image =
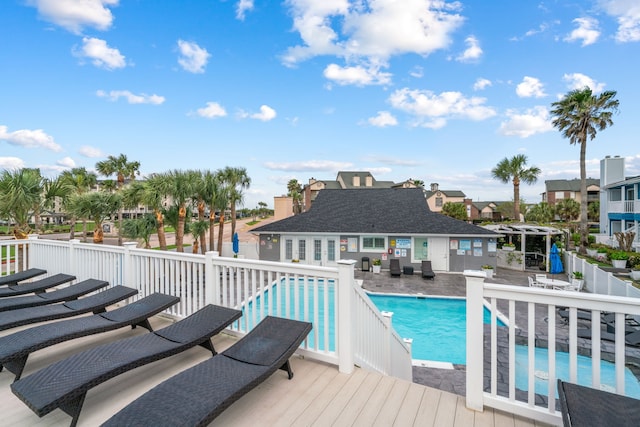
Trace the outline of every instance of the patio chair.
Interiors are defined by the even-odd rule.
[[[557,388],[564,427],[597,426],[614,426],[618,427],[631,426],[638,426],[640,422],[640,401],[630,397],[567,382],[558,379]]]
[[[0,313],[0,331],[24,325],[47,321],[66,318],[92,312],[95,314],[105,312],[107,307],[137,294],[138,290],[122,286],[114,286],[102,292],[75,300],[59,304],[54,304],[36,307],[31,307],[7,311]]]
[[[40,275],[46,274],[46,270],[34,268],[31,268],[26,270],[3,276],[0,276],[0,286],[15,285],[21,281],[27,280]]]
[[[72,417],[72,426],[76,425],[87,392],[92,388],[110,379],[130,370],[179,353],[198,345],[205,347],[215,355],[215,350],[210,338],[222,331],[242,315],[242,311],[219,306],[207,305],[190,316],[162,329],[145,334],[128,338],[97,346],[73,355],[52,364],[11,384],[12,392],[34,412],[41,417],[59,408]]]
[[[545,288],[544,284],[542,284],[536,281],[535,280],[532,276],[528,276],[528,279],[529,287]]]
[[[129,304],[104,313],[83,317],[48,323],[17,332],[0,338],[0,372],[3,367],[15,375],[15,380],[19,380],[30,354],[38,350],[63,342],[82,337],[114,330],[128,326],[134,328],[140,326],[153,331],[148,319],[180,301],[179,297],[172,296],[159,293],[155,293]]]
[[[163,426],[206,426],[236,401],[268,378],[279,369],[287,371],[290,380],[293,376],[289,360],[312,329],[311,323],[297,321],[268,316],[245,336],[227,350],[170,378],[152,389],[131,403],[104,423],[103,427],[144,425]]]
[[[391,276],[401,276],[401,271],[399,259],[390,259],[390,272]]]
[[[64,301],[71,301],[102,288],[106,287],[109,283],[103,280],[89,279],[64,288],[32,295],[21,296],[17,297],[0,299],[0,312],[29,307],[34,307],[56,303]]]
[[[433,270],[432,271],[431,261],[423,260],[421,263],[421,272],[422,278],[430,279],[434,279],[435,278],[435,274]]]
[[[584,280],[583,280],[572,278],[571,281],[571,286],[564,289],[566,290],[570,290],[578,292],[581,292],[582,288],[584,284]]]
[[[547,275],[545,274],[541,274],[537,273],[539,274],[535,274],[535,279],[536,281],[540,279],[546,279],[547,277]]]
[[[43,292],[47,289],[69,282],[76,279],[75,276],[64,274],[57,274],[38,280],[23,284],[8,285],[8,287],[0,288],[0,297],[10,297],[34,293],[38,293]]]

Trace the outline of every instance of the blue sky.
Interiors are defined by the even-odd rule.
[[[543,171],[537,184],[520,188],[522,197],[530,203],[540,202],[545,180],[579,178],[579,147],[570,145],[551,124],[550,105],[572,89],[590,86],[594,91],[615,90],[621,106],[613,124],[587,146],[588,176],[599,178],[599,161],[606,155],[626,156],[627,175],[640,175],[640,86],[640,4],[635,0],[532,1],[334,0],[180,0],[5,0],[0,3],[0,168],[38,167],[50,177],[65,169],[83,166],[91,170],[108,155],[124,154],[140,162],[142,175],[174,169],[218,169],[226,166],[245,167],[253,182],[245,197],[245,206],[253,208],[262,200],[272,207],[274,195],[285,194],[287,180],[334,179],[338,171],[370,170],[376,179],[400,182],[411,178],[439,184],[443,190],[460,190],[473,200],[512,200],[512,186],[491,179],[490,171],[502,158],[522,154]]]

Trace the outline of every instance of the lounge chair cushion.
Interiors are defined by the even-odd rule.
[[[28,407],[41,417],[57,408],[61,409],[73,417],[72,425],[77,422],[87,391],[93,387],[127,371],[181,352],[192,347],[208,342],[211,349],[210,338],[221,331],[242,315],[241,311],[218,306],[208,305],[192,315],[159,331],[128,338],[91,348],[54,363],[12,384],[11,389]],[[184,343],[182,339],[175,341],[163,337],[161,331],[167,336],[176,338],[180,331],[188,332],[192,340]]]
[[[230,348],[221,353],[174,376],[155,387],[134,401],[106,422],[102,427],[133,426],[175,427],[182,426],[206,426],[234,402],[264,381],[285,364],[288,366],[288,359],[292,356],[311,330],[310,323],[267,316],[260,324]],[[260,355],[252,356],[251,351],[256,351]],[[268,366],[266,360],[272,361]]]
[[[32,268],[4,276],[0,276],[0,286],[11,285],[17,284],[19,282],[41,275],[46,274],[46,270],[35,268]]]

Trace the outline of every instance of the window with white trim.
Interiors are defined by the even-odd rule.
[[[306,260],[306,240],[299,240],[298,243],[298,259],[302,261],[305,260]]]
[[[372,237],[366,236],[362,238],[362,251],[382,251],[386,250],[387,245],[386,244],[386,237]]]

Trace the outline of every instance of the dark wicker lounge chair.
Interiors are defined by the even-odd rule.
[[[312,325],[308,323],[273,317],[267,317],[244,337],[231,347],[220,354],[188,369],[170,378],[149,391],[123,409],[106,422],[102,427],[125,426],[206,426],[232,404],[264,381],[279,369],[287,370],[290,380],[293,375],[288,361],[311,330]]]
[[[612,426],[621,427],[632,426],[637,427],[640,423],[640,400],[625,396],[571,383],[558,380],[557,386],[564,427],[599,426]]]
[[[46,321],[66,318],[92,312],[95,314],[105,312],[107,307],[137,294],[138,290],[122,286],[116,286],[99,293],[81,298],[73,301],[69,301],[61,304],[56,304],[12,310],[0,313],[0,330],[3,330],[19,326]]]
[[[435,274],[433,270],[432,269],[431,261],[423,260],[421,264],[421,272],[422,278],[433,279],[435,278]]]
[[[89,279],[64,288],[42,293],[31,295],[0,299],[0,312],[29,307],[33,307],[67,301],[75,300],[82,296],[108,286],[108,282],[101,280]]]
[[[19,380],[29,355],[33,352],[59,343],[77,338],[109,331],[128,326],[134,328],[139,325],[151,331],[153,330],[148,320],[151,317],[179,302],[180,298],[159,293],[155,293],[132,303],[108,312],[85,317],[64,320],[45,324],[22,330],[6,336],[0,337],[0,371],[4,367],[15,375],[15,380]]]
[[[391,276],[401,276],[401,271],[399,259],[394,258],[390,260],[390,272]]]
[[[77,423],[87,391],[96,386],[120,374],[141,366],[176,354],[198,345],[205,347],[216,354],[210,338],[223,330],[242,315],[241,311],[219,306],[208,305],[185,319],[160,330],[94,347],[52,364],[13,383],[10,388],[28,407],[41,417],[58,408],[72,416],[72,427]]]
[[[24,284],[20,284],[10,285],[4,288],[0,288],[0,297],[10,297],[34,293],[44,292],[45,290],[71,281],[76,279],[75,276],[64,274],[57,274],[52,276]]]
[[[0,286],[15,285],[21,281],[27,280],[40,275],[46,274],[46,270],[34,268],[31,268],[26,270],[3,276],[0,276]]]

